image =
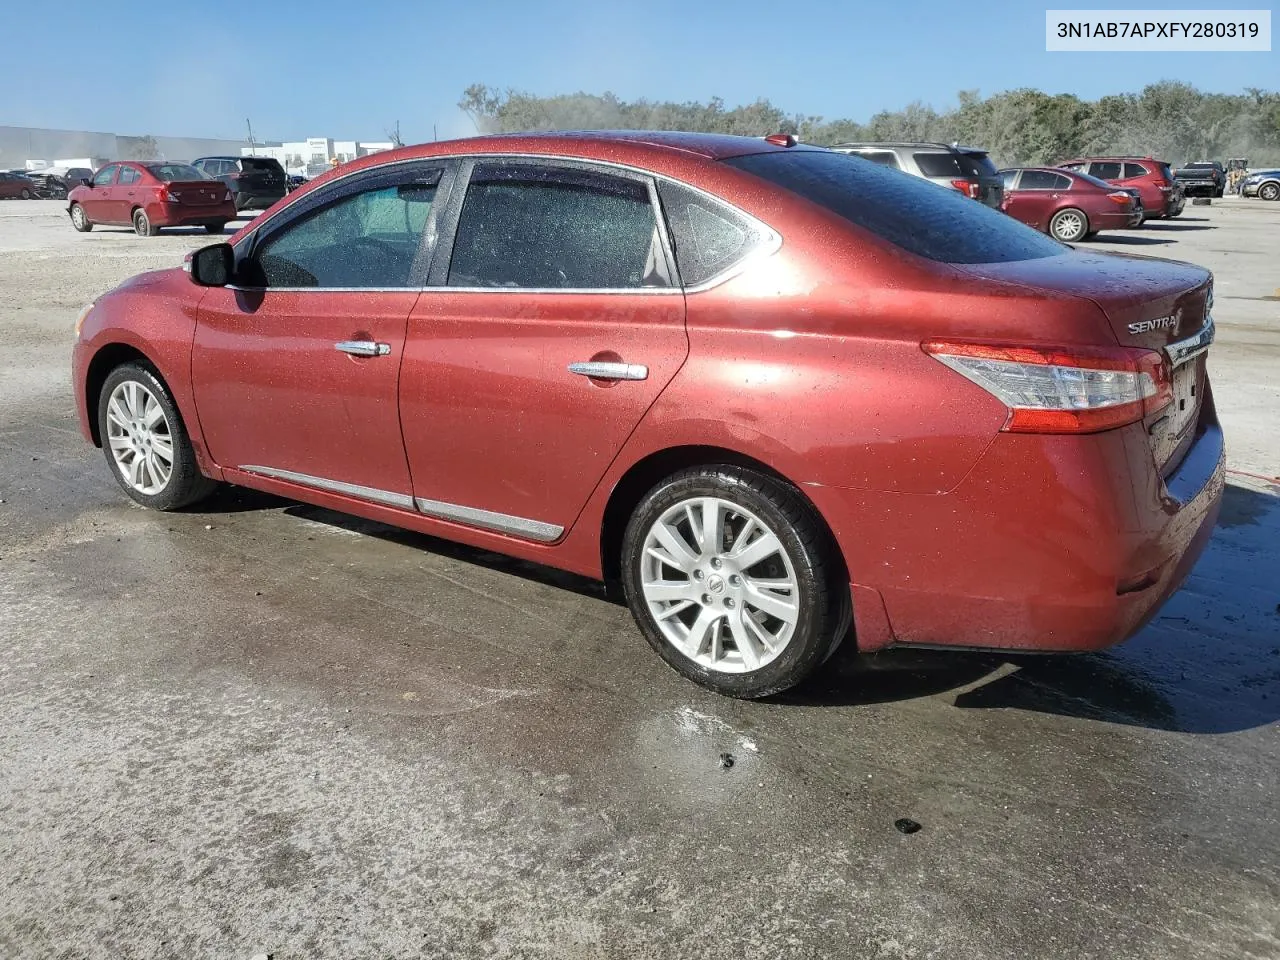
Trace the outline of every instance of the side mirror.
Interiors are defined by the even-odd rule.
[[[199,249],[192,256],[188,267],[192,282],[198,285],[208,287],[224,287],[230,282],[234,272],[235,264],[234,250],[229,243],[218,243]]]
[[[80,184],[87,187],[92,187],[92,180],[89,178],[80,178]]]

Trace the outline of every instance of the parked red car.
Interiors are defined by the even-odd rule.
[[[1185,205],[1185,198],[1181,189],[1177,185],[1169,164],[1149,157],[1097,157],[1072,160],[1059,164],[1060,168],[1086,174],[1114,185],[1139,190],[1147,218],[1166,218],[1179,216]]]
[[[863,160],[777,138],[770,140],[676,133],[496,136],[411,147],[353,161],[311,182],[226,242],[197,250],[185,268],[140,275],[99,299],[78,321],[73,376],[81,428],[134,501],[160,510],[192,505],[222,482],[251,487],[621,584],[643,636],[680,673],[728,695],[755,697],[790,687],[818,667],[853,626],[860,651],[901,644],[1068,651],[1099,649],[1132,635],[1181,583],[1211,534],[1223,488],[1223,445],[1204,362],[1213,335],[1211,274],[1188,264],[1075,251],[959,194]]]
[[[106,165],[95,173],[90,184],[77,186],[68,195],[68,213],[76,230],[87,233],[97,224],[132,225],[138,236],[156,236],[162,227],[203,226],[209,233],[220,233],[238,214],[230,193],[225,185],[208,177],[187,164],[162,162],[119,162]]]
[[[1004,169],[1000,173],[1005,185],[1001,209],[1014,218],[1063,242],[1071,243],[1086,239],[1103,230],[1122,229],[1140,224],[1140,213],[1132,194],[1090,176],[1062,169],[1029,167]]]

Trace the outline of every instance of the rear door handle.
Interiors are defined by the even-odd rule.
[[[371,341],[343,341],[335,343],[335,350],[354,356],[363,357],[377,357],[389,355],[391,351],[390,344]]]
[[[591,361],[571,363],[568,368],[571,373],[588,377],[593,379],[610,380],[633,380],[637,381],[647,379],[648,369],[645,365],[629,364],[618,362],[600,362]]]

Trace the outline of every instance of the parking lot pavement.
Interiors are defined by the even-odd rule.
[[[0,838],[0,957],[632,957],[1274,958],[1280,955],[1280,491],[1265,481],[1233,473],[1217,534],[1187,585],[1138,638],[1106,654],[1060,658],[894,652],[861,661],[844,651],[819,682],[773,703],[720,699],[677,678],[649,650],[625,612],[591,582],[248,491],[225,490],[199,512],[156,515],[131,506],[76,430],[67,379],[72,322],[80,305],[130,273],[171,263],[208,238],[195,232],[142,239],[118,230],[75,235],[56,202],[0,203]],[[1189,207],[1185,219],[1117,235],[1097,246],[1196,261],[1216,270],[1220,338],[1210,362],[1234,468],[1259,477],[1280,475],[1280,306],[1277,302],[1280,203]]]

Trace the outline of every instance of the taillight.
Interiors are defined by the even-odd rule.
[[[958,179],[951,181],[953,187],[963,193],[970,198],[977,199],[980,197],[980,184]]]
[[[163,200],[170,203],[177,203],[181,202],[179,196],[169,189],[165,189],[163,192]]]
[[[1161,178],[1155,178],[1151,183],[1161,190],[1170,190],[1172,187],[1172,183],[1168,180]]]
[[[1000,400],[1010,409],[1003,431],[1029,433],[1093,433],[1140,421],[1172,402],[1172,385],[1164,356],[1157,351],[1134,348],[1057,347],[1053,348],[940,341],[922,343],[925,352]]]
[[[1122,205],[1126,205],[1132,202],[1132,197],[1128,193],[1121,191],[1106,194],[1107,198],[1116,203]]]

